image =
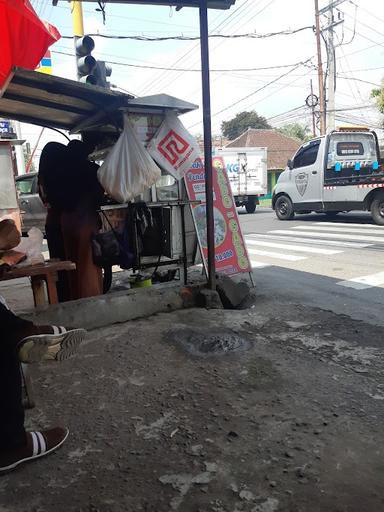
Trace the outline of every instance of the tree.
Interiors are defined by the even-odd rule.
[[[278,130],[279,131],[287,136],[296,138],[302,141],[305,141],[311,138],[311,134],[309,132],[308,126],[304,126],[299,123],[291,123],[293,124],[289,124],[285,125]]]
[[[271,127],[264,116],[260,116],[254,111],[247,112],[245,111],[237,114],[235,117],[228,121],[223,121],[221,125],[221,129],[224,136],[230,140],[233,140],[238,137],[243,133],[249,128],[264,129],[270,129]]]
[[[371,95],[376,100],[377,106],[379,110],[383,115],[384,113],[384,80],[381,87],[381,88],[376,89],[372,90]]]

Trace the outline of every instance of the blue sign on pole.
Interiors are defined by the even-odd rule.
[[[8,133],[12,131],[11,129],[10,122],[11,121],[0,121],[0,133]]]

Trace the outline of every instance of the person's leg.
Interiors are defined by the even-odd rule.
[[[16,330],[26,329],[27,328],[33,326],[33,323],[29,321],[23,319],[14,314],[7,306],[5,301],[1,295],[0,297],[0,315],[1,339],[4,338],[4,342],[7,342],[8,338],[8,334],[12,334]]]
[[[19,317],[7,308],[3,300],[0,300],[0,324],[1,328],[0,341],[0,354],[5,351],[7,353],[12,352],[16,353],[19,361],[26,363],[31,363],[38,362],[44,359],[53,359],[61,361],[70,357],[76,352],[78,347],[85,337],[86,333],[85,329],[68,329],[62,326],[44,325],[36,325]]]
[[[8,343],[4,343],[3,332],[1,330],[0,349],[0,475],[12,470],[22,463],[48,454],[61,446],[68,435],[68,430],[58,427],[40,432],[26,432],[24,428],[24,409],[22,403],[22,388],[20,364],[15,347]]]
[[[48,208],[46,220],[45,231],[50,257],[52,259],[59,259],[63,261],[66,259],[65,256],[64,242],[61,230],[60,219],[61,213],[52,208]],[[56,284],[59,302],[70,300],[69,287],[67,272],[63,271],[58,271],[58,280]]]
[[[68,430],[58,427],[40,432],[25,432],[24,425],[24,411],[22,403],[22,386],[20,366],[20,359],[22,354],[29,356],[44,353],[37,348],[41,346],[48,347],[47,352],[53,348],[57,350],[55,358],[59,360],[66,357],[57,357],[60,353],[69,352],[75,342],[77,346],[85,335],[85,330],[79,329],[57,333],[60,328],[53,326],[36,326],[32,323],[18,317],[7,308],[3,301],[0,301],[0,440],[0,475],[14,469],[22,463],[48,454],[62,445],[68,436]]]
[[[0,429],[0,451],[6,449],[15,448],[26,444],[26,436],[24,428],[24,409],[22,403],[22,386],[20,364],[15,347],[6,342],[7,333],[2,330],[0,336]]]
[[[62,231],[64,240],[65,251],[67,259],[76,263],[76,270],[69,274],[71,298],[73,300],[100,295],[103,293],[102,279],[102,269],[94,264],[93,260],[91,240],[93,234],[97,233],[97,214],[90,211],[82,211],[79,209],[73,212],[63,212],[61,218]]]

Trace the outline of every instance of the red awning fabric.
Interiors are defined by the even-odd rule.
[[[29,0],[0,0],[0,27],[1,41],[0,64],[0,90],[6,85],[11,75],[11,71],[14,66],[22,67],[28,69],[35,69],[44,55],[49,46],[58,40],[61,36],[57,29],[48,23],[39,19],[31,5]]]

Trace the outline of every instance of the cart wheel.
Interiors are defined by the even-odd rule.
[[[103,267],[103,293],[105,294],[110,290],[112,283],[112,266],[107,266],[109,267]]]

